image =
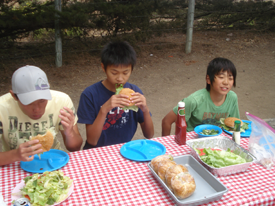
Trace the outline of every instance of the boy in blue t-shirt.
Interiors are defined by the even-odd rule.
[[[83,149],[86,149],[122,143],[131,141],[137,129],[137,125],[139,122],[145,138],[152,138],[154,134],[154,129],[150,111],[146,103],[146,99],[140,89],[136,86],[127,82],[133,70],[133,68],[136,62],[136,53],[131,45],[124,41],[122,42],[110,42],[103,48],[101,56],[101,65],[102,69],[106,75],[106,79],[96,83],[86,88],[81,95],[77,114],[78,116],[78,123],[86,124],[86,131],[87,139]],[[122,84],[125,88],[129,88],[135,91],[135,92],[129,100],[127,95],[120,94],[115,95],[117,84]],[[134,103],[139,108],[137,112],[130,110],[123,110],[122,108],[129,105],[130,103]]]
[[[237,73],[236,69],[234,65],[230,60],[223,58],[214,58],[209,64],[207,69],[206,80],[206,88],[197,91],[185,98],[180,101],[185,102],[185,115],[187,126],[187,131],[193,131],[196,126],[200,124],[208,123],[209,119],[215,122],[220,121],[220,118],[235,117],[240,118],[238,105],[238,101],[237,96],[235,92],[231,91],[232,86],[236,86],[236,77]],[[178,107],[176,106],[162,119],[162,136],[170,135],[171,129],[171,125],[175,122],[177,118],[177,113]]]

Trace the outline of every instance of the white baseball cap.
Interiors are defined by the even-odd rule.
[[[47,77],[44,71],[39,68],[35,66],[31,66],[27,65],[18,69],[13,73],[12,80],[12,91],[16,94],[20,101],[23,105],[27,105],[37,100],[42,99],[50,100],[52,99],[50,91],[50,85],[49,85]]]

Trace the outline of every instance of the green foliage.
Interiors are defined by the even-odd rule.
[[[62,0],[62,12],[55,11],[53,0],[43,1],[38,0],[34,1],[29,0],[27,1],[13,0],[10,4],[0,3],[1,8],[0,31],[0,38],[9,37],[15,39],[28,36],[30,32],[35,32],[36,37],[40,38],[50,30],[55,29],[55,22],[58,20],[64,36],[80,36],[78,37],[91,36],[115,37],[118,35],[125,35],[132,34],[136,39],[145,41],[147,38],[151,38],[153,34],[153,30],[163,27],[172,29],[176,26],[184,29],[186,13],[185,15],[187,5],[185,1],[179,0],[175,1],[165,0],[89,0],[82,1],[68,0]],[[156,33],[161,33],[159,30]]]
[[[7,41],[12,41],[16,39],[28,36],[31,31],[36,39],[40,39],[47,35],[53,36],[55,26],[55,22],[59,22],[63,37],[95,37],[114,38],[123,35],[132,40],[144,41],[156,35],[160,35],[178,30],[184,31],[186,27],[188,4],[188,0],[80,0],[62,0],[62,12],[55,11],[54,0],[11,0],[9,1],[0,1],[0,39]],[[215,0],[196,0],[195,13],[195,18],[199,23],[195,25],[195,29],[224,29],[222,28],[241,29],[275,30],[275,4],[271,1],[265,2],[253,1]]]
[[[232,0],[211,0],[206,3],[201,1],[196,5],[196,18],[201,20],[200,23],[200,27],[211,29],[212,28],[248,29],[261,30],[269,30],[274,31],[275,15],[275,6],[274,2],[270,1],[261,2],[257,1],[244,1],[236,2]]]

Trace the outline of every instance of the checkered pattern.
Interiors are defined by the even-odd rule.
[[[120,155],[120,149],[123,144],[116,145],[69,153],[70,159],[68,164],[62,168],[63,173],[74,180],[74,191],[70,197],[59,206],[110,205],[175,205],[175,203],[164,189],[153,176],[147,166],[147,162],[137,162],[126,159]],[[204,205],[230,205],[234,206],[239,205],[275,205],[275,166],[270,171],[259,165],[253,163],[247,171],[233,175],[218,178],[230,190],[218,201],[212,202]],[[11,191],[23,178],[31,174],[25,171],[20,168],[19,161],[12,164],[0,167],[0,191],[8,205],[11,205]],[[191,153],[189,147],[185,145],[179,146],[174,140],[174,135],[152,139],[159,142],[166,147],[168,153],[177,156]],[[247,148],[249,139],[241,139],[242,147]],[[186,135],[188,139],[196,138],[195,132],[191,132]],[[221,134],[229,137],[226,133]]]

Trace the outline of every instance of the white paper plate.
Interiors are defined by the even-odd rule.
[[[22,197],[23,197],[21,191],[21,190],[25,185],[25,183],[23,179],[19,184],[17,184],[15,188],[12,191],[11,197],[12,201],[16,200]],[[53,206],[57,205],[66,200],[72,193],[74,188],[74,184],[72,183],[69,189],[67,198],[60,202],[55,203]]]

